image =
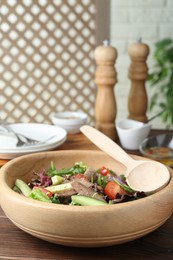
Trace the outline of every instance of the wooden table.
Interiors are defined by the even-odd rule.
[[[0,207],[0,259],[11,259],[34,260],[38,259],[67,260],[88,260],[92,259],[96,260],[121,259],[134,259],[138,260],[145,259],[167,259],[173,259],[173,216],[163,225],[158,229],[151,233],[137,240],[120,245],[102,248],[73,248],[49,243],[36,238],[26,233],[15,226],[4,214]],[[76,135],[69,135],[66,142],[58,148],[58,150],[73,149],[88,149],[95,150],[99,149],[81,134]],[[161,129],[160,131],[152,131],[151,135],[155,134],[162,133]],[[139,155],[139,151],[131,151],[131,153]]]

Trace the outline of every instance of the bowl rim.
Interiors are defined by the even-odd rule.
[[[130,201],[122,203],[115,204],[102,206],[101,207],[95,206],[80,206],[66,205],[50,203],[42,202],[38,201],[28,198],[24,197],[12,190],[12,189],[5,181],[6,176],[8,173],[8,169],[12,167],[14,163],[18,163],[21,159],[25,161],[26,158],[30,158],[34,156],[38,156],[38,158],[41,154],[43,157],[48,155],[54,155],[78,152],[79,153],[88,153],[88,152],[93,155],[96,154],[104,154],[104,152],[95,150],[62,150],[58,151],[51,151],[35,153],[27,155],[25,155],[15,158],[8,162],[0,168],[0,184],[1,188],[0,193],[0,199],[1,197],[1,191],[3,186],[3,194],[4,192],[8,194],[8,198],[10,195],[13,201],[17,201],[21,203],[26,204],[29,206],[39,207],[44,208],[48,208],[52,210],[56,210],[61,209],[59,210],[69,211],[73,210],[73,212],[84,212],[89,210],[89,212],[101,211],[102,212],[106,211],[108,212],[117,209],[117,210],[123,208],[126,204],[127,208],[132,206],[134,205],[138,206],[140,204],[141,206],[141,203],[145,205],[146,201],[153,201],[153,202],[158,200],[158,196],[163,196],[169,189],[173,190],[173,171],[171,168],[167,167],[169,169],[171,177],[169,182],[164,188],[159,191],[155,193],[145,197],[138,200]],[[141,156],[134,155],[130,155],[134,158],[137,159],[141,159]],[[150,160],[151,159],[146,158],[142,158],[146,160]]]
[[[140,143],[139,148],[139,149],[141,153],[142,154],[148,157],[149,156],[145,151],[143,148],[143,145],[149,141],[153,139],[153,140],[159,137],[165,136],[169,136],[173,138],[173,134],[169,133],[167,134],[159,134],[151,136],[146,138]],[[161,147],[163,146],[159,146],[159,145],[156,147]],[[152,156],[149,158],[154,158]],[[158,156],[157,158],[159,158]]]
[[[121,133],[121,132],[124,133],[134,133],[139,131],[143,132],[142,131],[150,130],[151,126],[151,124],[149,123],[145,123],[129,119],[123,119],[125,120],[120,120],[116,122],[116,127],[118,132]],[[124,127],[123,129],[123,124],[127,124],[126,123],[128,124],[129,122],[129,125],[133,125],[132,127],[126,128]]]
[[[86,121],[87,118],[87,114],[81,111],[65,111],[56,113],[52,116],[52,120],[55,122],[59,124],[80,124]],[[72,116],[76,117],[75,116],[78,118],[69,119],[66,117],[70,116],[68,117]]]

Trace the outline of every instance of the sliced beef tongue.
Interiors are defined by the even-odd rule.
[[[94,190],[90,187],[92,187],[92,183],[91,183],[88,181],[81,179],[75,179],[71,184],[74,189],[79,194],[85,196],[90,197],[103,201],[105,201],[105,199],[99,194]]]
[[[61,203],[65,204],[69,204],[71,201],[71,196],[77,194],[76,190],[72,188],[72,189],[67,190],[59,192],[58,193],[58,197]]]
[[[93,179],[91,178],[95,179],[97,173],[96,172],[96,171],[91,168],[89,168],[85,171],[84,176],[89,180]]]

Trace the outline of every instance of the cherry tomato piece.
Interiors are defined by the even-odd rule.
[[[34,189],[38,189],[42,191],[44,193],[50,198],[53,196],[53,193],[45,188],[38,186],[34,186],[33,190]]]
[[[100,169],[100,172],[99,173],[104,176],[108,175],[109,173],[109,169],[108,169],[104,166],[103,165]]]
[[[125,195],[126,193],[126,191],[120,186],[116,183],[112,181],[111,181],[107,183],[104,189],[104,193],[108,196],[108,198],[112,200],[117,198],[117,195]]]

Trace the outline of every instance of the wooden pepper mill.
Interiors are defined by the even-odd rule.
[[[109,45],[109,41],[104,41],[102,46],[98,46],[95,50],[95,58],[97,67],[95,74],[95,82],[98,88],[96,99],[95,107],[96,127],[99,130],[112,139],[115,140],[117,139],[117,134],[115,125],[115,121],[117,112],[117,108],[114,91],[114,86],[117,81],[117,74],[114,66],[117,56],[117,50]]]
[[[148,101],[147,95],[145,87],[145,82],[148,76],[148,68],[146,62],[149,52],[149,48],[147,44],[142,43],[140,39],[137,43],[131,44],[128,49],[128,53],[131,59],[132,63],[130,64],[128,76],[131,81],[131,87],[128,99],[128,109],[129,113],[128,118],[135,120],[140,121],[145,123],[148,120],[146,114],[147,109]]]

